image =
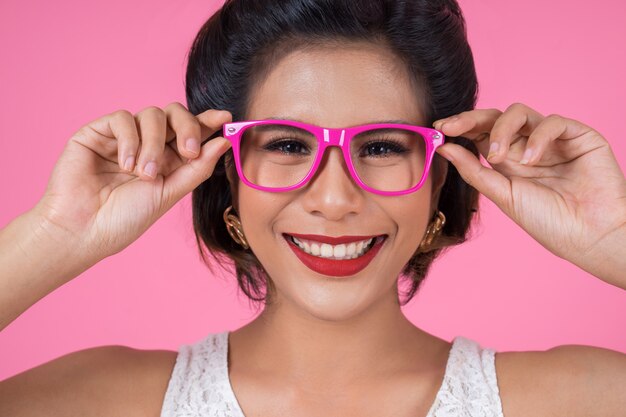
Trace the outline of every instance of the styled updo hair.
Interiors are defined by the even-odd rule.
[[[244,120],[251,92],[281,58],[294,51],[312,46],[341,42],[366,41],[384,45],[406,64],[416,94],[423,102],[426,125],[430,126],[435,120],[473,109],[476,103],[478,87],[472,52],[468,43],[464,18],[456,0],[228,0],[200,29],[189,52],[186,80],[186,97],[189,111],[196,115],[210,109],[228,110],[233,116],[233,121]],[[239,287],[251,301],[269,303],[274,289],[272,281],[252,251],[235,243],[227,231],[222,214],[230,204],[237,208],[236,189],[231,191],[227,175],[233,175],[234,165],[230,149],[219,161],[211,177],[192,192],[193,226],[200,254],[205,264],[212,269],[207,254],[221,266],[234,263]],[[446,215],[446,223],[439,238],[434,239],[426,252],[417,250],[405,266],[402,274],[410,284],[399,304],[404,305],[412,299],[426,275],[433,261],[444,249],[465,242],[478,202],[478,192],[463,180],[454,166],[436,153],[432,175],[442,172],[441,164],[448,164],[447,174],[439,197],[438,208]],[[478,150],[472,142],[462,137],[447,137],[447,141],[459,144],[478,156]],[[223,135],[220,129],[210,139]]]

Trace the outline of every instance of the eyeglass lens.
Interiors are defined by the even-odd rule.
[[[318,142],[314,134],[298,127],[276,124],[264,124],[247,127],[242,134],[240,145],[240,154],[243,173],[247,180],[257,185],[270,188],[280,188],[294,185],[306,177],[314,163],[318,153]],[[381,191],[402,191],[410,189],[420,182],[425,170],[426,145],[424,137],[417,132],[401,128],[378,128],[362,132],[354,136],[350,143],[350,157],[355,170],[361,181],[371,188]]]

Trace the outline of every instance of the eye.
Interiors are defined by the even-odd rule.
[[[365,157],[381,157],[392,156],[396,154],[401,154],[406,152],[407,150],[404,146],[390,139],[386,139],[380,140],[371,141],[366,144],[362,147],[362,151],[360,156]]]
[[[276,138],[278,139],[273,139],[267,144],[263,146],[263,149],[271,152],[276,151],[285,154],[294,154],[307,155],[311,152],[306,144],[298,140],[286,138]]]

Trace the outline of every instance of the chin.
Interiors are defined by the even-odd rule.
[[[295,293],[290,296],[283,293],[281,298],[288,297],[293,309],[299,310],[304,314],[316,319],[325,321],[334,322],[346,321],[361,314],[374,304],[375,300],[367,296],[364,291],[358,292],[354,292],[354,287],[348,288],[339,288],[333,284],[333,281],[329,281],[326,285],[315,284],[315,288],[300,288]]]

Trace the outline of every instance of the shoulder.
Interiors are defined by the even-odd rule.
[[[495,362],[504,415],[511,417],[532,415],[559,416],[566,415],[571,417],[600,415],[605,416],[619,416],[626,407],[626,364],[626,355],[616,351],[592,346],[574,345],[562,345],[543,351],[513,352],[497,352]]]
[[[176,361],[177,352],[165,350],[142,350],[116,345],[97,347],[73,352],[50,361],[0,382],[0,415],[11,415],[16,417],[42,415],[61,415],[65,416],[97,414],[102,415],[155,416],[159,415],[170,376]],[[54,409],[58,414],[51,413]]]

